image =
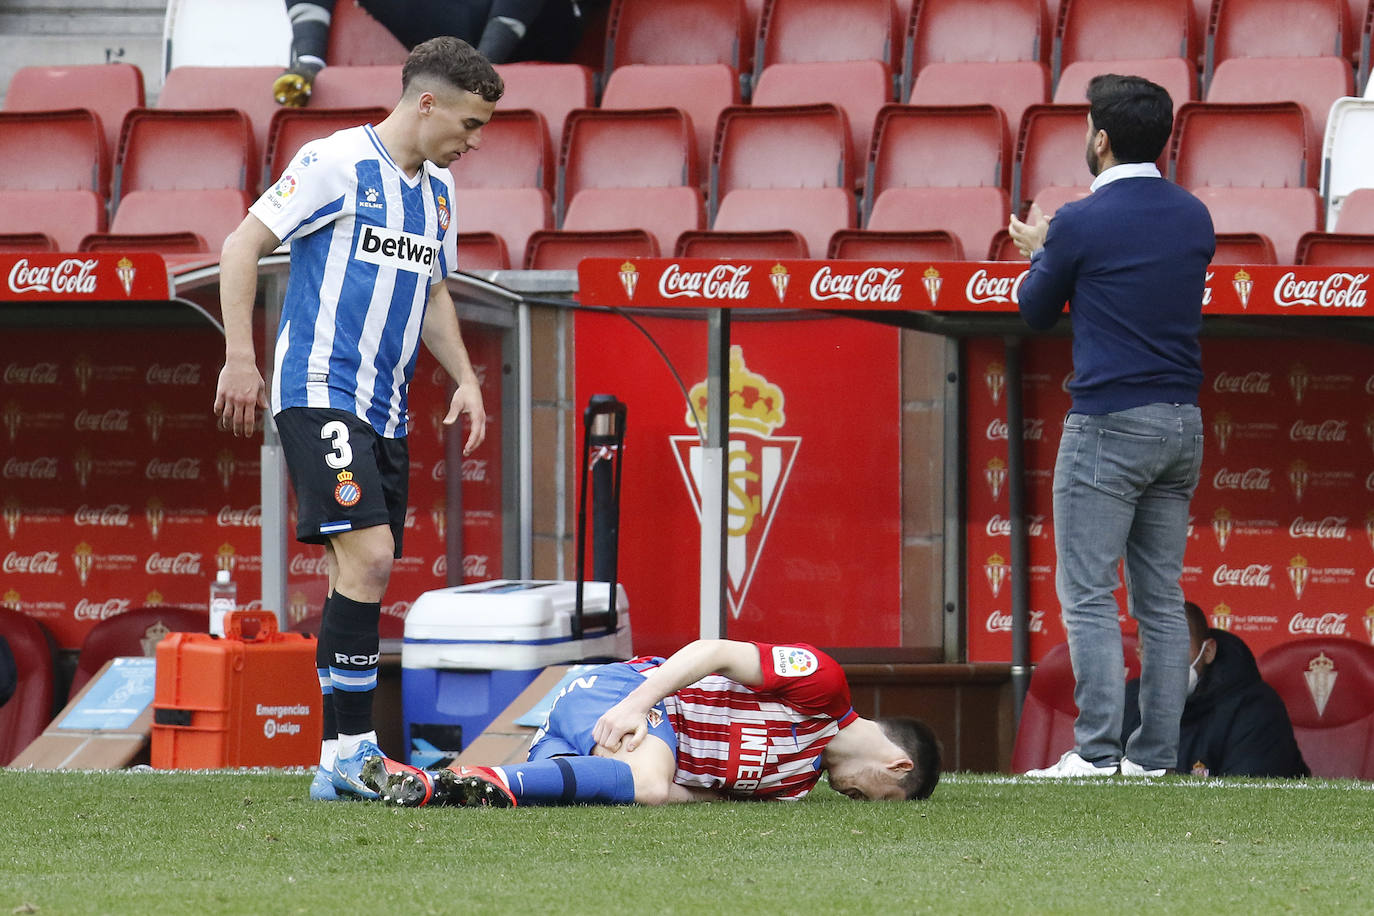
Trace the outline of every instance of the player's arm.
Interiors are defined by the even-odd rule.
[[[593,736],[597,744],[612,750],[618,749],[627,737],[626,748],[633,751],[647,734],[647,717],[651,708],[669,695],[711,674],[719,674],[749,686],[763,685],[764,677],[758,648],[754,643],[724,640],[698,640],[682,648],[649,674],[645,681],[602,716],[594,727]]]
[[[232,431],[235,436],[252,436],[256,425],[256,409],[268,407],[264,381],[257,364],[253,339],[253,313],[258,281],[258,260],[278,247],[280,241],[257,216],[249,214],[225,240],[221,253],[221,313],[225,330],[226,350],[225,362],[218,379],[214,410],[219,419],[220,428]]]
[[[458,385],[443,423],[451,426],[463,412],[468,414],[471,426],[464,448],[464,455],[469,454],[481,444],[485,437],[486,419],[479,383],[462,339],[455,305],[443,281],[434,281],[431,285],[421,336],[426,346]]]

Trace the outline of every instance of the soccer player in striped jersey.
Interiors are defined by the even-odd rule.
[[[422,779],[399,773],[389,776],[379,764],[364,769],[385,800],[404,805],[435,804],[512,806],[569,803],[624,803],[659,804],[730,799],[801,800],[825,772],[832,788],[853,799],[886,800],[923,799],[932,793],[940,774],[939,746],[929,727],[914,719],[865,719],[855,714],[843,669],[826,654],[806,644],[777,645],[723,640],[698,640],[666,659],[646,658],[600,666],[570,682],[553,704],[546,725],[536,734],[527,763],[494,767],[452,766]]]
[[[372,722],[372,699],[377,680],[380,606],[395,557],[400,557],[407,501],[407,393],[421,341],[458,385],[443,423],[452,425],[465,413],[471,422],[463,453],[470,454],[484,439],[486,419],[477,378],[466,351],[445,278],[455,267],[454,183],[447,167],[480,144],[481,133],[505,87],[489,62],[464,41],[442,36],[417,46],[402,67],[401,100],[381,123],[348,129],[306,144],[225,243],[221,254],[221,295],[227,357],[219,378],[215,406],[221,427],[241,436],[254,434],[257,408],[269,406],[253,345],[252,318],[260,258],[289,240],[291,268],[275,345],[270,402],[298,505],[297,540],[324,545],[329,578],[316,662],[324,699],[325,739],[311,797],[376,797],[359,778],[363,759],[380,755]]]

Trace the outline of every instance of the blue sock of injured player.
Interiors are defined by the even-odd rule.
[[[600,757],[565,756],[544,759],[521,764],[493,767],[504,779],[510,791],[520,805],[595,804],[631,804],[635,799],[633,775],[630,766],[623,761]]]

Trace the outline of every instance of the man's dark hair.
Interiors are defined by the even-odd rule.
[[[1090,80],[1086,93],[1094,129],[1106,131],[1113,155],[1118,163],[1155,162],[1166,147],[1172,128],[1172,100],[1164,88],[1142,77],[1102,74]]]
[[[1188,623],[1190,634],[1193,640],[1199,644],[1209,637],[1209,624],[1204,613],[1198,605],[1190,601],[1186,601],[1184,607]]]
[[[904,751],[913,762],[914,766],[903,778],[900,783],[908,800],[924,800],[932,794],[940,778],[941,764],[941,753],[940,744],[932,729],[920,720],[907,717],[888,717],[875,720],[887,738]]]
[[[463,91],[471,92],[492,103],[498,101],[504,93],[504,83],[490,62],[467,42],[455,37],[440,36],[421,43],[412,50],[402,68],[402,93],[406,94],[414,80],[428,77],[443,81]]]

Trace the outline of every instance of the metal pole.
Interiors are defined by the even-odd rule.
[[[1029,576],[1027,530],[1025,507],[1023,388],[1022,383],[1022,347],[1020,337],[1004,337],[1007,403],[1008,455],[1008,492],[1010,523],[1010,586],[1012,621],[1012,660],[1011,673],[1015,722],[1019,726],[1020,716],[1031,673],[1029,661]]]
[[[288,494],[284,455],[275,423],[269,412],[264,415],[264,433],[260,453],[260,498],[262,509],[260,536],[261,566],[261,594],[263,607],[276,613],[279,629],[284,631],[289,624],[287,608]],[[284,299],[285,279],[280,273],[264,273],[265,324],[267,345],[266,384],[271,391],[273,366],[272,349]]]
[[[701,497],[700,636],[704,639],[724,637],[726,628],[726,490],[729,428],[729,386],[730,312],[724,309],[711,309],[708,313],[708,349],[706,442],[701,451]]]

